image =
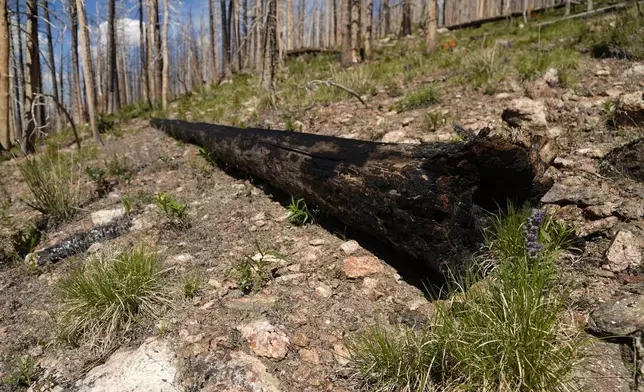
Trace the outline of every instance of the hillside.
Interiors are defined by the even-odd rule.
[[[115,116],[103,116],[104,145],[95,144],[85,130],[80,152],[67,131],[42,140],[35,159],[18,156],[0,162],[0,219],[0,391],[272,391],[536,390],[629,391],[642,389],[644,306],[644,20],[633,7],[624,12],[568,21],[538,29],[537,23],[561,17],[563,10],[552,10],[525,27],[521,20],[501,21],[439,35],[440,50],[424,56],[422,33],[399,39],[387,38],[376,43],[373,59],[344,70],[333,53],[293,55],[279,69],[276,94],[263,92],[255,75],[241,73],[219,85],[174,100],[166,113],[140,105],[127,107]],[[477,133],[482,129],[528,144],[534,133],[550,138],[552,165],[546,174],[556,183],[536,205],[549,215],[543,222],[536,212],[510,212],[475,258],[491,259],[500,272],[463,285],[470,290],[442,287],[448,294],[435,296],[433,280],[383,244],[316,213],[313,205],[300,204],[257,180],[215,164],[205,150],[176,141],[148,124],[153,117],[293,131],[392,143],[462,142],[454,124]],[[481,340],[466,333],[483,330],[486,320],[459,311],[489,316],[495,297],[521,292],[535,294],[536,307],[522,309],[485,332],[499,339]],[[75,234],[86,233],[105,224],[111,225],[105,241],[78,245],[83,251],[69,258],[46,260],[50,247]],[[73,206],[50,204],[48,217],[30,206],[29,175],[45,177],[45,195],[74,199]],[[542,258],[533,259],[524,248],[525,219],[538,227]],[[454,333],[444,347],[452,355],[436,368],[423,349],[441,341],[441,333]],[[502,244],[503,233],[520,244],[522,259],[539,261],[524,271],[512,263],[514,250]],[[486,351],[488,346],[526,357],[515,360]],[[365,103],[341,89],[321,82],[331,80],[357,93]],[[465,354],[455,341],[473,342]],[[293,211],[306,215],[305,223],[293,218]],[[524,276],[522,284],[502,273]]]

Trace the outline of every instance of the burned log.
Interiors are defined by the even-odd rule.
[[[543,188],[540,176],[546,166],[531,149],[510,142],[498,136],[489,137],[485,131],[468,142],[435,143],[416,145],[390,144],[302,133],[248,128],[244,129],[209,124],[160,119],[152,119],[152,125],[179,140],[201,146],[207,150],[215,160],[264,180],[274,187],[317,206],[321,211],[338,219],[348,226],[386,242],[409,257],[422,261],[432,269],[444,271],[444,267],[458,268],[462,256],[477,248],[482,237],[474,218],[475,204],[492,210],[510,199],[521,204]]]

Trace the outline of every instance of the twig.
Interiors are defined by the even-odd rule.
[[[323,85],[335,87],[345,91],[357,98],[366,108],[368,106],[362,98],[353,90],[337,83],[329,79],[330,80],[313,80],[308,83],[306,87],[309,92],[316,86]]]
[[[33,122],[36,118],[34,109],[36,104],[39,100],[39,98],[46,97],[51,99],[63,113],[70,124],[72,128],[77,146],[80,152],[81,147],[81,143],[78,134],[76,126],[71,116],[68,111],[53,95],[49,94],[42,93],[38,93],[34,96],[34,100],[32,102],[32,109],[31,107]],[[46,124],[39,128],[45,128]]]

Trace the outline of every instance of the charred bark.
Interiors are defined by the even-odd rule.
[[[462,256],[476,249],[481,239],[475,218],[476,206],[491,208],[505,204],[507,199],[522,203],[535,195],[545,166],[530,149],[510,142],[500,137],[477,136],[468,142],[435,143],[418,145],[388,144],[301,133],[254,129],[244,129],[171,120],[152,119],[153,126],[180,140],[205,147],[215,160],[261,179],[291,195],[304,198],[323,212],[338,219],[347,225],[388,243],[396,249],[438,271],[445,272],[445,267],[457,270],[462,266]]]

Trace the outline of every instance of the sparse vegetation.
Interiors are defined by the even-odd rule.
[[[18,390],[26,390],[34,384],[38,380],[40,371],[35,365],[34,359],[30,356],[22,356],[14,360],[7,372],[5,372],[5,376],[0,379],[2,383]]]
[[[121,202],[125,208],[126,214],[130,214],[132,212],[140,210],[144,205],[150,204],[154,202],[154,196],[147,192],[141,190],[134,194],[124,195],[121,198]]]
[[[70,219],[75,213],[81,201],[81,189],[80,185],[81,171],[72,155],[57,152],[53,154],[45,154],[39,157],[27,157],[25,161],[20,167],[21,173],[29,189],[32,198],[24,200],[30,207],[48,216],[58,222]]]
[[[127,157],[120,157],[116,154],[113,154],[112,158],[109,161],[105,159],[105,166],[109,175],[115,177],[120,182],[124,182],[129,183],[133,178],[131,169],[129,165]]]
[[[270,266],[272,261],[283,259],[284,256],[273,250],[263,251],[257,242],[256,247],[258,251],[257,255],[253,257],[247,256],[233,267],[231,273],[236,282],[237,286],[243,293],[247,294],[260,291],[272,278],[272,274]]]
[[[304,199],[296,199],[292,197],[290,205],[288,207],[288,222],[294,225],[298,226],[302,226],[308,223],[314,223],[314,217],[309,210],[307,205]]]
[[[607,125],[615,128],[617,125],[617,112],[619,101],[617,100],[607,100],[603,102],[602,108],[603,106],[604,117]]]
[[[464,279],[448,286],[449,301],[437,302],[436,311],[429,325],[417,330],[402,327],[399,331],[376,326],[346,342],[356,374],[374,391],[414,391],[419,392],[445,390],[483,390],[512,391],[567,391],[571,386],[571,372],[580,342],[575,329],[569,328],[560,315],[566,294],[557,283],[554,261],[566,243],[570,231],[540,213],[510,209],[507,215],[497,218],[487,238],[492,264],[475,262]]]
[[[574,77],[572,71],[579,69],[579,56],[578,52],[572,49],[558,49],[546,51],[537,51],[536,53],[526,52],[517,57],[515,66],[518,74],[522,80],[532,80],[538,77],[542,74],[549,68],[555,68],[558,72],[561,83],[565,86],[569,85]]]
[[[76,344],[82,341],[99,348],[105,348],[119,335],[128,331],[133,325],[146,318],[154,318],[158,316],[160,307],[170,303],[164,291],[163,268],[154,251],[144,246],[140,245],[121,252],[114,253],[106,252],[93,256],[82,265],[73,270],[70,275],[59,284],[58,291],[60,306],[57,319],[57,333],[63,341]]]
[[[186,228],[190,226],[188,213],[189,209],[187,204],[176,200],[172,195],[165,193],[159,193],[155,195],[154,201],[160,212],[171,226],[178,228]]]
[[[617,14],[617,19],[612,23],[602,23],[598,29],[589,35],[589,39],[594,57],[614,57],[635,60],[640,60],[644,59],[644,18],[638,16],[634,9]]]
[[[449,119],[442,111],[438,110],[432,110],[434,111],[429,111],[425,113],[423,120],[424,124],[424,128],[431,132],[433,132],[448,124]]]
[[[189,299],[194,298],[201,289],[202,281],[201,277],[195,274],[192,274],[185,277],[182,283],[182,289],[184,298]]]
[[[437,86],[431,85],[410,92],[404,95],[402,99],[396,104],[396,111],[401,112],[413,109],[430,106],[440,101],[440,92]]]

